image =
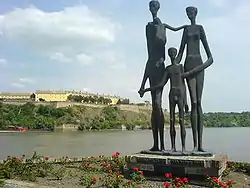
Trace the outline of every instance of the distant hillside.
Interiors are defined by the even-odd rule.
[[[4,129],[10,125],[27,127],[31,129],[36,129],[49,128],[53,129],[54,126],[59,126],[65,124],[73,124],[86,127],[90,126],[95,129],[103,129],[116,128],[115,126],[122,125],[120,124],[129,125],[135,124],[139,125],[143,124],[148,125],[150,120],[151,110],[149,107],[138,107],[135,105],[118,105],[114,106],[100,105],[73,105],[69,103],[70,105],[58,108],[54,103],[46,103],[46,105],[39,103],[33,103],[30,102],[22,104],[6,104],[0,103],[0,122],[0,128]],[[91,125],[85,125],[86,123]]]
[[[27,127],[30,129],[41,129],[45,128],[54,129],[54,127],[59,127],[63,125],[75,125],[82,130],[87,129],[112,129],[121,128],[121,125],[125,125],[129,129],[133,129],[135,125],[143,125],[143,128],[149,128],[151,116],[151,106],[127,105],[116,105],[112,106],[104,105],[84,104],[74,103],[35,103],[29,102],[25,103],[10,104],[0,103],[0,129],[4,129],[10,126],[22,126]],[[216,113],[204,113],[204,125],[207,127],[250,127],[250,112],[234,113],[223,113],[220,112]],[[190,126],[190,114],[185,114],[185,124]],[[169,125],[169,114],[165,112],[165,121],[166,125]],[[176,124],[178,124],[178,112],[176,115]]]

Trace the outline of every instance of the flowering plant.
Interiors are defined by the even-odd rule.
[[[209,187],[218,188],[222,187],[225,188],[231,188],[234,182],[232,180],[228,180],[227,182],[220,181],[217,177],[210,177],[206,175],[204,176],[206,176],[207,184]]]

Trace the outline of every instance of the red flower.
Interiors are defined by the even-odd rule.
[[[229,186],[225,185],[224,184],[223,188],[229,188]]]
[[[49,159],[49,157],[44,157],[44,158],[47,162]]]
[[[224,186],[224,183],[223,182],[219,182],[220,187],[221,186]]]
[[[227,185],[232,185],[233,183],[233,181],[232,180],[228,180],[227,183]]]
[[[120,177],[120,174],[116,174],[117,177]]]
[[[180,179],[179,182],[182,186],[184,183],[184,181]]]
[[[172,178],[172,174],[170,173],[166,173],[165,176],[167,178]]]
[[[25,156],[25,154],[20,155],[24,158]]]
[[[163,184],[164,188],[170,188],[170,183],[168,182],[164,182]]]
[[[178,177],[176,177],[175,180],[177,182],[179,182],[181,179]]]
[[[92,179],[93,183],[94,183],[98,180],[95,178]]]
[[[100,180],[103,178],[101,177],[97,178]]]
[[[140,169],[136,168],[133,168],[134,171],[138,171]]]
[[[139,174],[143,175],[143,171],[139,171]]]
[[[113,153],[112,158],[115,158],[117,156],[114,154]]]
[[[218,178],[214,177],[212,177],[213,182],[218,184],[219,182]]]
[[[19,158],[15,157],[14,159],[16,162],[20,162],[21,160]]]
[[[120,152],[117,152],[115,153],[117,157],[118,156],[120,155]]]
[[[104,167],[107,167],[109,165],[106,163],[104,163]]]
[[[107,169],[108,171],[112,171],[111,167],[108,167]]]
[[[228,160],[227,165],[232,165],[234,163],[230,161],[229,162]]]
[[[132,183],[129,181],[126,183],[129,185]]]
[[[188,178],[184,177],[186,178],[183,178],[182,180],[184,183],[188,183],[189,182]]]
[[[120,171],[117,169],[114,171],[118,173]]]

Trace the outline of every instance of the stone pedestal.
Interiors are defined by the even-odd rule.
[[[134,154],[126,156],[125,158],[127,165],[127,169],[131,170],[136,167],[140,170],[144,171],[145,174],[149,174],[155,176],[164,176],[165,173],[172,173],[173,176],[180,177],[188,177],[191,183],[197,184],[204,184],[205,174],[207,174],[210,176],[214,176],[220,178],[223,172],[226,168],[227,161],[228,159],[227,155],[217,156],[213,155],[209,157],[199,156],[169,156],[163,155],[143,154]]]

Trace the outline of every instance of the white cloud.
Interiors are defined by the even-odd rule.
[[[98,49],[100,50],[115,41],[117,31],[121,28],[119,24],[91,10],[86,5],[81,5],[79,6],[67,7],[60,11],[56,12],[45,12],[33,6],[23,9],[17,8],[0,16],[0,31],[4,33],[3,37],[5,38],[7,42],[22,46],[24,50],[36,52],[45,55],[51,59],[65,62],[69,62],[71,58],[74,58],[79,52],[84,53],[86,51],[94,51]]]
[[[88,88],[82,88],[82,91],[89,92],[91,90]]]
[[[35,80],[30,78],[21,78],[18,80],[22,83],[30,84],[34,84],[35,82]]]
[[[76,58],[78,61],[79,62],[84,65],[89,65],[93,63],[94,59],[93,57],[84,53],[82,53],[77,55],[76,54]]]
[[[123,53],[118,51],[110,50],[106,50],[102,52],[97,54],[97,57],[98,61],[103,62],[110,68],[113,69],[125,69],[126,67],[126,59]]]
[[[71,58],[67,57],[62,53],[58,52],[55,53],[50,56],[51,61],[52,60],[53,60],[61,62],[70,62],[73,60]]]
[[[0,65],[7,65],[7,60],[2,58],[0,58]]]
[[[15,83],[11,83],[11,86],[18,88],[21,88],[26,87],[22,84],[18,83],[13,82]]]

